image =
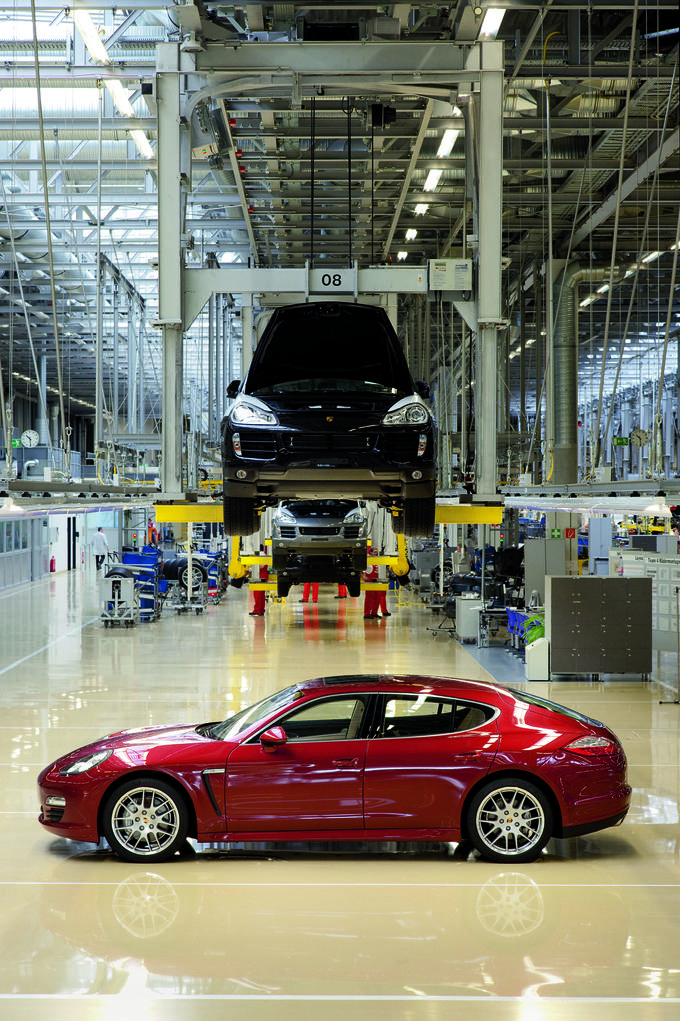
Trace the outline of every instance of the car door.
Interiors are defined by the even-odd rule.
[[[364,786],[365,825],[367,829],[402,828],[455,828],[459,826],[461,801],[470,786],[488,772],[498,748],[499,736],[493,707],[439,696],[400,693],[384,695],[376,716],[377,723],[367,749]]]
[[[326,698],[316,698],[275,721],[286,733],[286,743],[272,747],[262,744],[258,734],[233,750],[227,761],[227,823],[229,832],[309,831],[363,828],[363,773],[368,741],[364,734],[371,695],[343,694]]]

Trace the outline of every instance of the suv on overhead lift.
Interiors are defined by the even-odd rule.
[[[295,304],[277,309],[269,320],[244,381],[232,381],[226,395],[236,399],[221,424],[225,531],[231,535],[251,535],[259,528],[259,509],[286,499],[371,499],[392,510],[394,530],[412,536],[429,536],[435,528],[436,428],[429,408],[429,386],[413,380],[395,332],[385,311],[379,307],[339,302]]]
[[[367,540],[368,518],[366,512],[356,500],[328,499],[291,501],[280,504],[272,519],[272,565],[277,574],[277,594],[285,598],[293,584],[308,582],[333,582],[347,585],[350,596],[360,596],[361,574],[367,568]]]

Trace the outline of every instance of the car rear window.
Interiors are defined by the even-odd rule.
[[[330,310],[311,305],[272,320],[257,351],[248,375],[246,390],[251,394],[264,396],[278,392],[355,392],[359,390],[397,395],[413,393],[413,386],[403,353],[387,319],[370,309],[366,311],[352,306],[330,306]]]
[[[528,704],[547,709],[582,723],[602,727],[603,723],[562,705],[535,695],[513,689],[507,689],[517,700]]]

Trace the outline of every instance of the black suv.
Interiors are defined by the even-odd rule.
[[[332,498],[373,499],[392,510],[394,530],[413,536],[428,536],[434,531],[436,452],[436,430],[429,406],[429,387],[423,382],[414,383],[395,332],[384,309],[360,304],[326,302],[292,305],[276,309],[266,327],[245,379],[231,382],[226,394],[235,401],[221,424],[224,489],[224,522],[227,535],[252,535],[259,527],[258,510],[281,500],[298,498],[321,499]]]
[[[292,584],[308,582],[334,582],[347,585],[350,596],[360,596],[361,574],[367,567],[368,515],[356,500],[328,499],[315,500],[286,501],[279,506],[272,518],[272,565],[277,574],[277,594],[286,598]]]

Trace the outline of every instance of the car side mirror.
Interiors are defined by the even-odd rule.
[[[260,737],[260,742],[265,750],[272,750],[277,747],[284,746],[287,742],[287,736],[285,730],[280,726],[274,726],[262,733]]]
[[[226,392],[227,397],[232,399],[236,397],[240,388],[241,380],[236,379],[231,381],[228,386]]]
[[[418,380],[415,384],[416,393],[424,399],[429,399],[431,392],[429,384],[422,380]]]

